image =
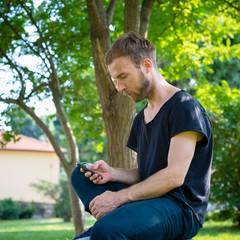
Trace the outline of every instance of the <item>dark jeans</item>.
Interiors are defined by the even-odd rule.
[[[128,203],[107,214],[98,220],[96,222],[93,227],[90,240],[167,240],[184,239],[191,238],[197,234],[200,229],[200,225],[193,215],[192,210],[182,203],[175,200],[169,197],[164,196],[158,198]],[[127,185],[112,182],[102,185],[97,185],[93,183],[80,172],[80,168],[78,166],[73,170],[71,178],[72,184],[75,190],[85,207],[86,211],[89,211],[89,204],[93,198],[107,190],[113,191],[117,191],[127,187]]]

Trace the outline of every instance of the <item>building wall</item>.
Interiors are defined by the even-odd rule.
[[[30,202],[32,201],[40,203],[54,203],[54,201],[48,198],[37,192],[35,188],[29,186],[29,184],[34,183],[38,183],[38,180],[46,180],[54,183],[58,183],[60,175],[60,162],[55,152],[14,151],[2,150],[0,152],[0,199],[8,198],[10,197],[14,200],[19,201]]]

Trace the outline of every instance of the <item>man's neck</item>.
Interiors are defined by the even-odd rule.
[[[177,92],[181,89],[177,88],[170,84],[160,75],[162,77],[155,81],[153,80],[152,85],[153,83],[152,90],[148,96],[147,98],[148,102],[148,104],[144,111],[144,115],[145,121],[146,124],[152,120],[156,115],[164,104],[167,101]]]
[[[148,106],[150,109],[161,108],[161,106],[173,96],[176,92],[180,90],[180,89],[170,84],[164,79],[160,73],[159,74],[157,77],[158,78],[153,79],[152,84],[152,89],[148,96],[147,97],[148,102]]]

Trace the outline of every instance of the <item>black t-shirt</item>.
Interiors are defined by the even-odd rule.
[[[182,201],[191,208],[201,225],[203,224],[209,196],[210,186],[210,179],[213,144],[212,128],[210,120],[201,104],[193,97],[189,94],[182,90],[175,93],[161,108],[153,120],[146,124],[144,122],[144,109],[138,113],[134,120],[128,141],[127,146],[137,152],[139,174],[142,181],[158,171],[167,167],[168,163],[168,155],[171,138],[180,133],[187,131],[196,131],[204,134],[204,138],[201,142],[197,142],[195,152],[183,185],[165,194],[178,200]]]

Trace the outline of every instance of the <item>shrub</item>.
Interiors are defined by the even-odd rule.
[[[34,203],[29,204],[27,207],[26,207],[22,209],[21,210],[20,215],[19,213],[19,218],[21,219],[32,218],[32,216],[35,212],[36,211],[36,207],[35,207]]]
[[[210,201],[216,205],[222,211],[215,214],[220,216],[219,217],[215,216],[217,218],[231,219],[238,223],[239,228],[240,226],[240,183],[239,179],[240,167],[240,118],[240,90],[235,88],[231,89],[226,81],[221,81],[221,83],[213,85],[207,83],[196,88],[196,96],[207,110],[213,125],[214,143],[213,164],[211,182],[211,186]]]
[[[21,209],[18,203],[12,200],[11,198],[6,198],[8,199],[1,200],[0,203],[0,219],[18,219],[21,211]]]

